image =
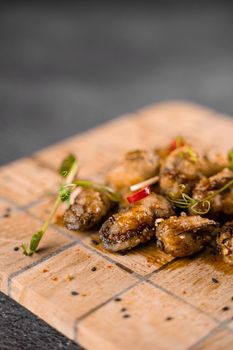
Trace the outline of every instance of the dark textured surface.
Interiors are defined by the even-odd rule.
[[[0,7],[0,164],[4,163],[30,153],[54,142],[146,104],[167,99],[188,99],[223,111],[233,115],[233,101],[232,97],[233,85],[233,8],[230,1],[171,1],[156,2],[152,5],[146,2],[81,2],[71,3],[67,1],[62,3],[34,2],[17,2],[1,1]],[[76,349],[74,345],[21,307],[1,295],[0,300],[0,349]]]
[[[39,350],[43,349],[56,350],[60,349],[73,350],[81,349],[72,342],[47,325],[46,323],[40,320],[19,305],[2,294],[0,294],[0,350],[6,350],[10,349],[19,350]]]

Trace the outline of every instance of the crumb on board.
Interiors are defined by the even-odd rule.
[[[73,280],[75,278],[71,275],[66,275],[65,277],[65,281],[67,281],[68,282]]]

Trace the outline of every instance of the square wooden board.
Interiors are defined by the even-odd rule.
[[[223,264],[220,258],[202,255],[194,259],[183,259],[177,260],[159,251],[152,242],[131,251],[125,256],[105,251],[96,241],[96,233],[71,232],[53,222],[42,242],[39,252],[32,257],[25,257],[19,248],[22,241],[29,240],[31,233],[38,229],[50,207],[59,179],[56,170],[63,158],[70,152],[75,153],[80,159],[80,176],[100,181],[122,153],[131,149],[163,146],[173,137],[180,134],[202,147],[216,147],[226,151],[233,146],[233,119],[212,110],[188,102],[166,102],[144,108],[43,150],[28,158],[19,160],[0,168],[0,288],[4,292],[61,332],[87,349],[124,350],[138,350],[233,349],[233,268]],[[213,276],[219,280],[217,284],[212,281]]]

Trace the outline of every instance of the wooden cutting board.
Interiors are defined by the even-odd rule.
[[[203,253],[195,258],[174,259],[158,250],[153,242],[139,247],[124,255],[110,253],[102,249],[94,232],[82,233],[70,232],[60,225],[57,219],[50,227],[43,240],[40,251],[32,257],[25,257],[18,248],[23,241],[28,241],[32,233],[37,230],[50,208],[59,180],[56,170],[63,158],[70,152],[75,153],[80,159],[80,176],[101,181],[105,173],[125,150],[165,145],[172,137],[182,134],[201,146],[219,147],[226,150],[233,146],[233,120],[216,112],[190,103],[168,102],[148,107],[117,119],[99,127],[41,151],[31,157],[14,162],[0,169],[0,286],[1,290],[61,332],[88,349],[100,350],[135,350],[224,349],[233,349],[233,268],[223,264],[220,258]]]

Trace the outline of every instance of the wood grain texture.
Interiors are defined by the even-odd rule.
[[[62,206],[42,242],[40,251],[31,258],[23,256],[21,250],[15,250],[24,240],[28,241],[31,234],[39,228],[42,221],[46,216],[54,198],[54,192],[59,181],[56,170],[63,158],[70,152],[74,153],[79,157],[81,177],[102,181],[106,172],[125,151],[134,148],[145,148],[164,145],[173,137],[180,133],[203,148],[214,147],[226,150],[232,147],[233,120],[218,113],[190,103],[171,102],[147,107],[41,151],[29,158],[21,160],[0,168],[0,289],[6,293],[57,329],[90,350],[107,349],[161,349],[165,350],[182,349],[212,349],[215,343],[227,350],[232,344],[233,324],[231,320],[233,307],[233,269],[223,264],[219,257],[202,254],[193,259],[184,259],[178,260],[158,250],[153,242],[140,246],[124,255],[106,252],[99,243],[97,233],[92,231],[86,233],[69,231],[62,226],[60,218],[65,208]],[[218,279],[218,283],[214,283],[212,278]]]
[[[23,212],[11,213],[10,217],[4,217],[0,219],[0,225],[1,229],[0,242],[0,287],[3,292],[8,292],[8,285],[9,279],[13,273],[13,275],[33,264],[43,259],[62,248],[71,243],[71,240],[60,233],[50,228],[48,232],[41,243],[40,251],[32,257],[27,257],[22,254],[21,246],[22,242],[28,242],[31,236],[31,234],[37,230],[42,223]]]
[[[206,338],[196,345],[197,346],[192,347],[192,350],[205,350],[209,349],[214,350],[232,350],[233,340],[233,333],[229,332],[228,330],[222,329],[221,328]]]
[[[220,256],[212,256],[208,253],[202,253],[201,256],[194,259],[190,258],[182,259],[178,260],[155,275],[150,278],[156,284],[170,291],[211,316],[221,321],[228,319],[229,317],[233,315],[233,267],[225,264],[222,260]]]
[[[64,334],[71,338],[74,338],[74,324],[76,320],[120,292],[121,290],[126,288],[135,283],[136,279],[115,265],[110,263],[103,258],[78,245],[69,249],[39,265],[36,266],[17,277],[12,281],[11,296],[17,301],[24,305],[35,313],[58,329],[62,329]],[[78,293],[78,295],[71,295],[72,292]]]
[[[120,302],[112,301],[99,310],[82,321],[78,325],[77,339],[88,348],[92,348],[98,350],[102,349],[98,339],[103,338],[107,349],[115,350],[120,349],[146,349],[151,350],[156,349],[160,350],[165,349],[187,349],[192,343],[196,341],[215,326],[215,323],[206,316],[201,314],[194,310],[188,305],[168,294],[148,284],[143,283],[122,294]],[[130,316],[125,318],[126,315]]]

